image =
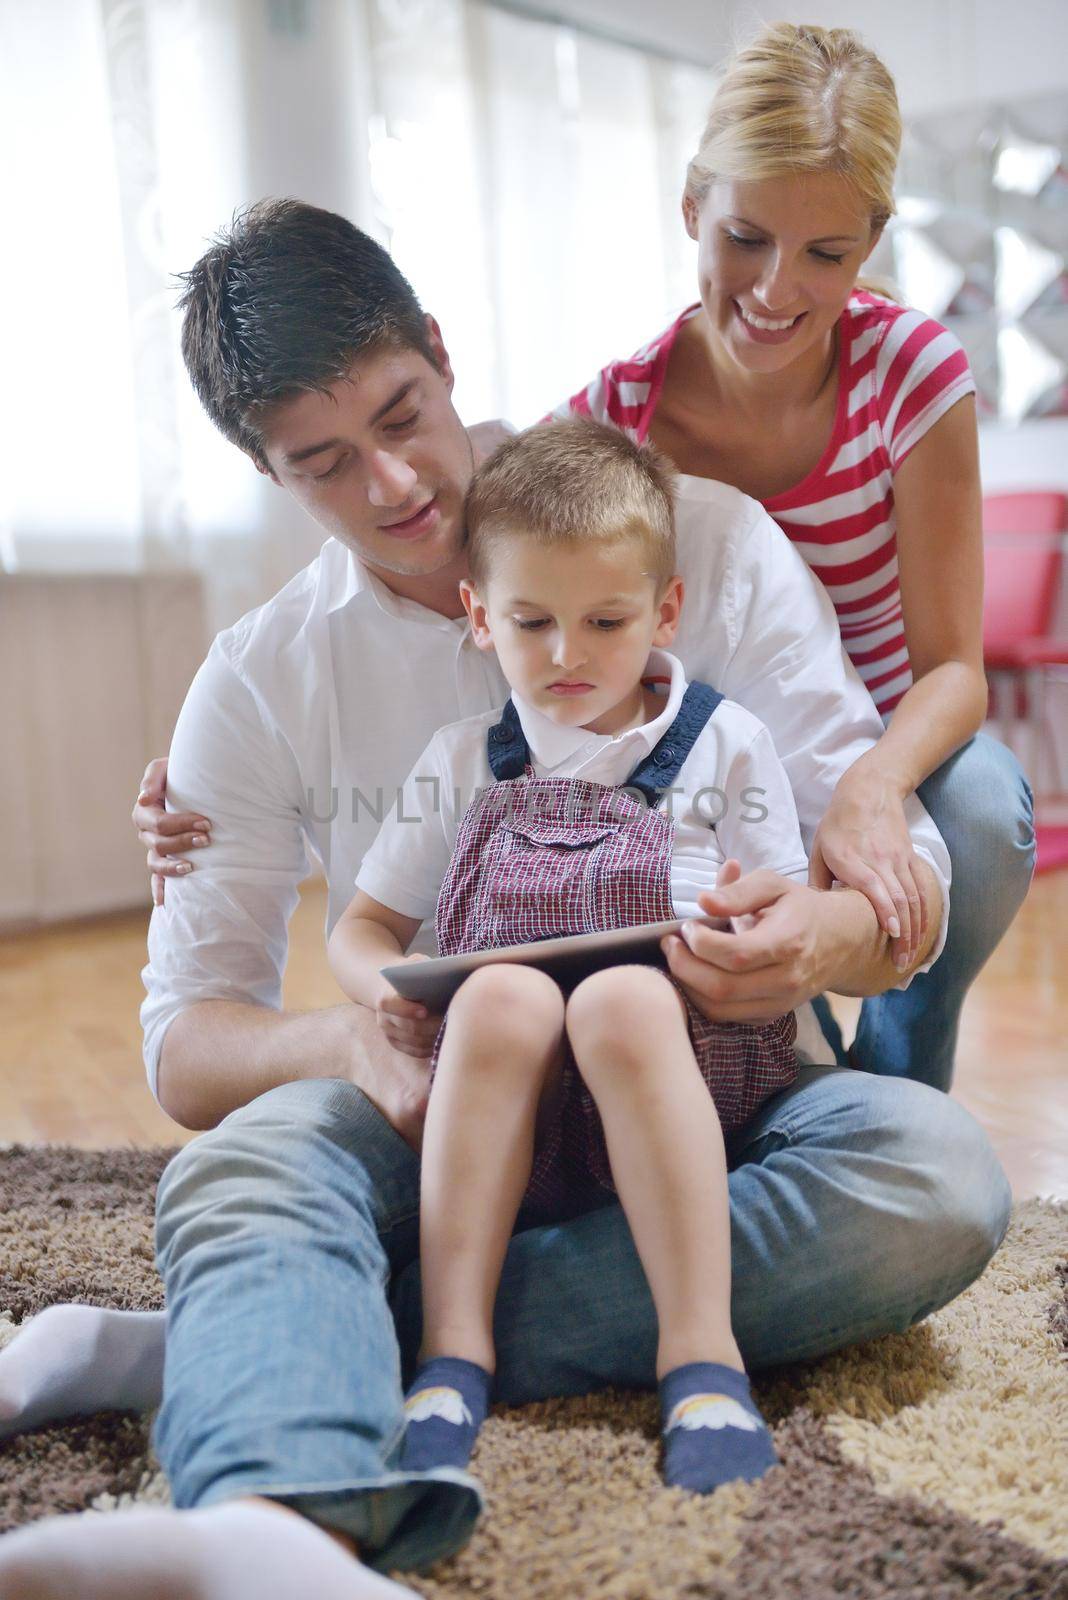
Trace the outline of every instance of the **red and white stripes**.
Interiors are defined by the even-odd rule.
[[[912,448],[951,406],[975,388],[964,351],[951,333],[923,314],[860,290],[849,301],[839,324],[839,393],[831,438],[818,464],[800,484],[763,503],[826,587],[837,612],[844,646],[882,713],[892,710],[911,683],[899,592],[893,476]],[[618,426],[640,443],[649,432],[671,351],[680,327],[701,308],[693,305],[664,332],[629,359],[608,365],[589,385],[556,410],[556,416],[578,413]]]

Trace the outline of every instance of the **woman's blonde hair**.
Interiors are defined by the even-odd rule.
[[[719,179],[759,180],[799,172],[835,172],[846,178],[869,211],[873,228],[881,229],[894,211],[893,186],[901,139],[901,121],[893,78],[878,57],[849,29],[773,23],[732,59],[716,91],[699,148],[687,170],[686,197],[699,205],[711,184]]]

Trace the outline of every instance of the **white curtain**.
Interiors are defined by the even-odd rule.
[[[503,415],[520,425],[532,422],[614,356],[628,354],[693,296],[694,263],[678,210],[685,166],[695,147],[713,84],[706,72],[484,4],[445,0],[414,0],[411,4],[379,4],[371,10],[372,62],[377,98],[371,136],[370,163],[376,218],[397,260],[440,322],[458,367],[458,405],[465,416]]]
[[[471,0],[297,0],[0,0],[0,106],[6,236],[0,258],[0,334],[6,381],[0,388],[0,566],[83,570],[194,567],[206,578],[210,625],[221,626],[264,598],[315,553],[320,533],[213,430],[201,414],[180,364],[174,273],[189,265],[235,209],[266,194],[291,194],[341,211],[386,243],[440,323],[458,373],[457,406],[468,421],[498,414],[526,424],[585,381],[604,360],[638,346],[692,295],[693,259],[678,216],[678,195],[712,87],[706,72]]]

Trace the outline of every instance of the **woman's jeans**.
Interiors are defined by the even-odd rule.
[[[1014,919],[1031,881],[1035,856],[1032,790],[1015,756],[997,741],[980,733],[932,774],[917,791],[947,845],[953,867],[946,947],[930,971],[915,977],[905,990],[892,990],[864,1001],[854,1041],[848,1052],[848,1063],[872,1073],[910,1078],[947,1091],[951,1083],[962,1007],[967,991]],[[839,1062],[846,1063],[841,1034],[824,999],[816,1007],[823,1028]]]
[[[356,1087],[340,1080],[308,1079],[281,1086],[238,1110],[176,1154],[158,1186],[157,1246],[168,1311],[164,1399],[154,1439],[179,1507],[203,1506],[238,1495],[267,1495],[357,1539],[363,1561],[380,1568],[422,1567],[464,1544],[479,1510],[479,1486],[464,1473],[400,1474],[396,1463],[403,1424],[402,1381],[411,1371],[419,1344],[418,1158]],[[980,1274],[1005,1233],[1011,1205],[1008,1184],[981,1128],[963,1108],[927,1085],[836,1068],[807,1068],[727,1141],[732,1237],[734,1331],[749,1369],[808,1358],[913,1324],[960,1293]],[[611,1385],[654,1385],[657,1317],[621,1208],[614,1201],[567,1222],[520,1231],[511,1241],[497,1303],[498,1399],[512,1404]]]

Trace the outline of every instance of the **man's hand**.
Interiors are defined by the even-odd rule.
[[[670,934],[661,945],[672,973],[698,1008],[713,1021],[758,1023],[774,1019],[824,991],[848,953],[848,943],[836,921],[826,915],[827,902],[837,896],[806,887],[765,869],[742,876],[737,861],[728,861],[721,870],[716,890],[702,892],[698,898],[702,910],[713,916],[735,918],[736,932],[720,932],[695,922],[685,926],[685,937]]]
[[[424,1061],[429,1059],[443,1018],[440,1014],[431,1013],[425,1005],[405,999],[384,978],[376,1003],[375,1012],[379,1025],[393,1049],[403,1054]],[[429,960],[425,954],[414,953],[405,958],[408,963]]]
[[[233,1111],[274,1088],[304,1078],[335,1078],[355,1084],[414,1151],[420,1148],[429,1089],[429,1063],[399,1052],[387,1042],[372,1007],[347,1002],[308,1012],[282,1012],[247,1002],[209,1000],[198,1002],[179,1014],[166,1032],[159,1067],[158,1090],[162,1107],[180,1126],[196,1131],[212,1128]]]
[[[430,1090],[430,1067],[428,1058],[417,1059],[390,1046],[380,1037],[380,1048],[369,1056],[363,1055],[351,1078],[403,1139],[418,1154],[421,1150],[425,1120]]]
[[[183,852],[206,847],[210,843],[211,821],[193,813],[168,813],[165,809],[167,758],[155,758],[146,769],[132,813],[132,819],[140,842],[146,847],[153,903],[157,906],[164,904],[165,877],[185,875],[193,870],[193,863],[182,858]]]

